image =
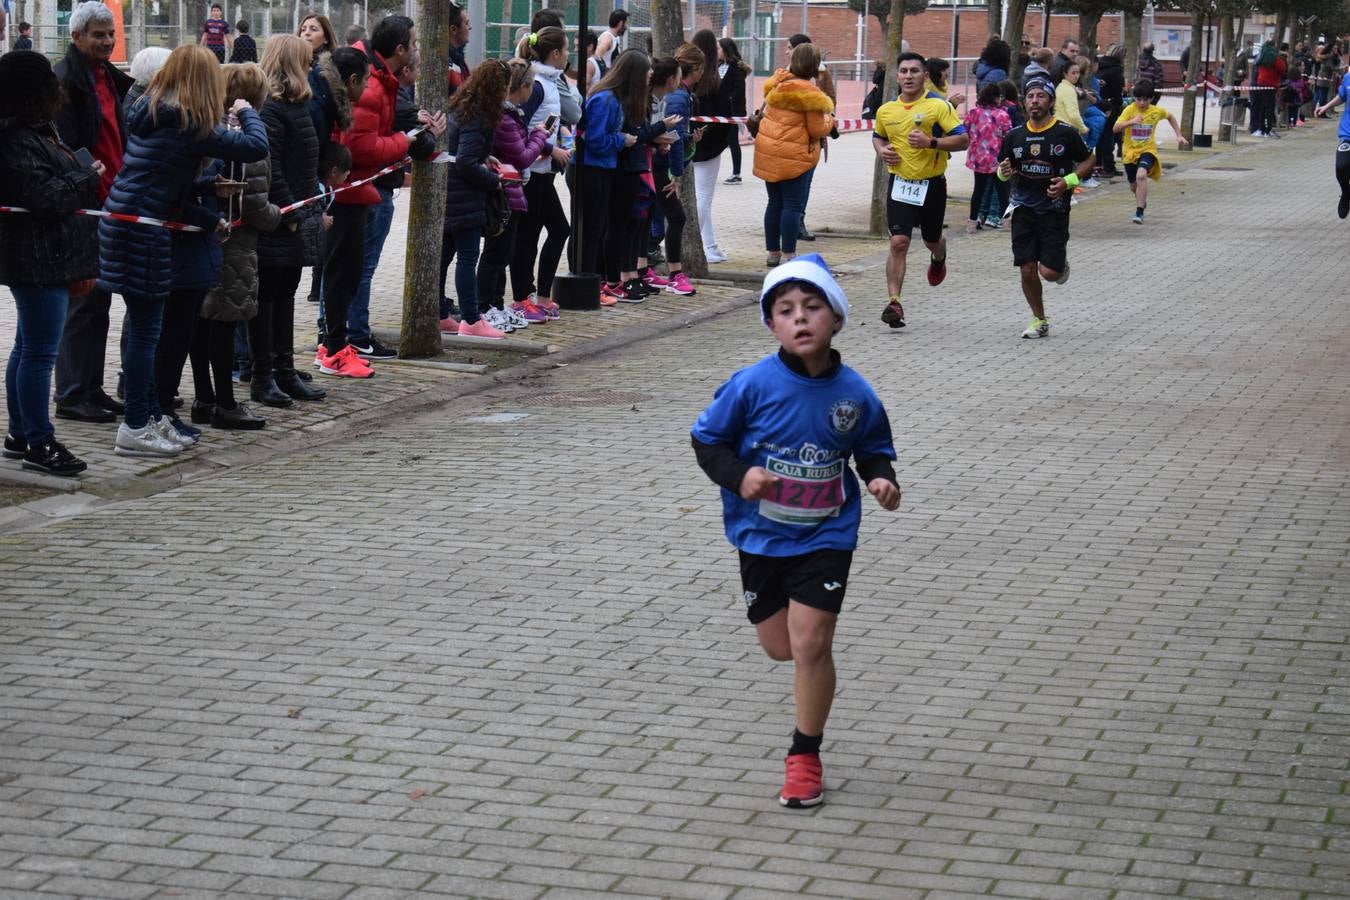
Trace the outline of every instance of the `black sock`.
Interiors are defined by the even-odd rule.
[[[804,734],[798,730],[794,729],[792,743],[788,752],[787,756],[802,754],[818,754],[823,740],[823,735],[809,736]]]
[[[1139,205],[1136,209],[1136,215],[1140,216],[1144,215],[1145,207]]]

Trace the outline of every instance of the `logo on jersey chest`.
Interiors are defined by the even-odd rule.
[[[835,402],[831,407],[829,412],[831,429],[838,434],[846,434],[857,425],[861,417],[861,407],[857,402],[851,399],[842,399]]]
[[[1041,153],[1041,146],[1038,142],[1030,145],[1030,154],[1034,157],[1038,157]]]

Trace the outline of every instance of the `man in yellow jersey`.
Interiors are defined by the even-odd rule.
[[[1154,84],[1146,78],[1136,83],[1132,91],[1133,103],[1123,109],[1114,126],[1115,133],[1122,134],[1122,157],[1126,174],[1132,191],[1136,198],[1136,211],[1132,221],[1136,224],[1142,224],[1147,203],[1148,179],[1161,180],[1161,167],[1156,139],[1156,128],[1162,120],[1168,121],[1182,146],[1187,146],[1190,142],[1181,135],[1177,119],[1169,112],[1157,105]],[[1141,169],[1144,177],[1138,177]]]
[[[970,142],[961,120],[947,100],[925,96],[926,60],[921,54],[903,51],[898,58],[899,99],[882,105],[876,112],[873,140],[874,149],[888,169],[887,220],[891,236],[886,271],[889,300],[881,320],[895,329],[906,326],[901,298],[907,256],[914,227],[918,224],[923,241],[931,253],[927,276],[930,285],[937,286],[945,279],[947,249],[943,231],[947,195],[945,173],[950,152],[965,150]]]

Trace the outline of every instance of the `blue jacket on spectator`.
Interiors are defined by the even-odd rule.
[[[653,167],[668,168],[673,177],[680,177],[684,173],[686,146],[690,136],[689,119],[692,114],[692,98],[687,88],[681,85],[664,97],[664,116],[677,115],[682,116],[682,121],[672,129],[679,135],[678,140],[670,146],[667,153],[656,152],[653,156]]]
[[[584,111],[583,160],[584,165],[613,171],[618,165],[618,153],[625,145],[623,126],[624,116],[620,103],[611,90],[593,94],[587,98]]]
[[[197,203],[199,190],[198,179],[205,161],[217,158],[248,163],[268,157],[267,131],[259,115],[249,108],[238,114],[242,130],[232,131],[218,124],[205,138],[182,130],[178,109],[160,104],[157,122],[152,119],[148,101],[134,106],[127,120],[128,141],[122,168],[115,179],[104,207],[107,211],[170,220],[214,230],[219,216]],[[143,224],[101,218],[99,228],[100,289],[135,298],[163,297],[170,292],[173,273],[172,230]]]

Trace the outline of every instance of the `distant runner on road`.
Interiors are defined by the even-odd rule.
[[[1051,116],[1057,89],[1047,78],[1032,78],[1028,83],[1024,99],[1029,121],[1004,136],[999,158],[998,178],[1011,181],[1013,264],[1020,269],[1022,289],[1033,318],[1021,337],[1031,339],[1048,337],[1050,325],[1043,304],[1042,279],[1062,284],[1068,280],[1067,243],[1069,239],[1070,201],[1073,189],[1094,170],[1095,158],[1077,129]]]
[[[1339,218],[1345,219],[1350,212],[1350,105],[1346,105],[1341,117],[1338,130],[1338,145],[1335,161],[1335,173],[1341,189],[1337,210]],[[1320,117],[1340,105],[1350,103],[1350,71],[1342,77],[1335,98],[1317,108],[1316,115]]]
[[[889,171],[886,206],[891,245],[886,270],[889,301],[882,314],[882,321],[895,329],[906,326],[901,298],[913,228],[917,225],[931,255],[927,275],[929,285],[938,286],[946,277],[947,246],[943,232],[947,192],[945,172],[951,152],[966,150],[970,139],[959,116],[945,99],[925,96],[926,60],[921,54],[905,51],[898,56],[899,99],[882,105],[877,111],[872,139],[874,149]]]

